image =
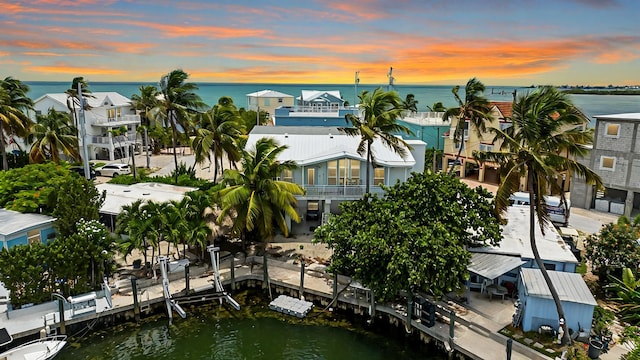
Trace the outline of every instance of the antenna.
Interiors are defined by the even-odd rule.
[[[387,91],[391,91],[393,88],[393,84],[395,79],[392,74],[393,68],[394,67],[390,67],[390,69],[387,75],[389,79],[388,88],[387,86]]]
[[[354,105],[356,105],[356,103],[358,100],[358,85],[360,81],[359,76],[359,71],[356,71],[355,74],[355,92]]]

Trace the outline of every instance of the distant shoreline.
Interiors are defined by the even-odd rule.
[[[570,89],[566,90],[561,90],[562,92],[570,94],[585,95],[640,95],[640,90],[629,90],[631,89],[621,90],[614,89],[612,90],[596,90],[574,89]]]

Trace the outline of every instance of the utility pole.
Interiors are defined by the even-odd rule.
[[[356,71],[355,74],[355,93],[354,104],[352,105],[356,106],[358,102],[358,85],[360,81],[359,76],[359,71]]]
[[[82,95],[82,82],[78,82],[77,87],[78,96],[80,103],[80,122],[79,120],[80,128],[80,135],[81,137],[83,154],[82,154],[85,178],[89,181],[91,177],[88,156],[88,151],[86,141],[86,127],[85,110],[84,112],[85,105],[85,101]]]

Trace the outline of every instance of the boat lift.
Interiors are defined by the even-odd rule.
[[[172,297],[169,288],[169,280],[167,270],[167,266],[168,258],[165,256],[161,256],[158,258],[159,262],[162,276],[162,280],[163,292],[167,309],[170,325],[172,320],[173,310],[175,310],[182,318],[186,318],[186,313],[178,303]]]
[[[214,279],[215,293],[211,294],[189,295],[184,296],[172,297],[169,289],[168,266],[168,258],[164,256],[158,258],[160,265],[162,278],[163,292],[164,296],[170,323],[171,323],[173,312],[174,309],[182,318],[186,318],[186,313],[182,308],[179,303],[185,304],[213,300],[219,300],[221,305],[224,300],[237,310],[240,310],[240,304],[225,291],[220,279],[219,266],[219,248],[211,245],[206,248],[210,254],[214,273]]]

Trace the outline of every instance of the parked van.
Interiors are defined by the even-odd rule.
[[[544,197],[547,207],[547,211],[552,222],[568,226],[568,221],[570,214],[570,201],[566,199],[566,217],[565,214],[565,206],[561,202],[561,198],[556,196],[546,196]],[[516,206],[530,205],[530,200],[529,193],[525,192],[515,192],[510,198],[511,205]]]

